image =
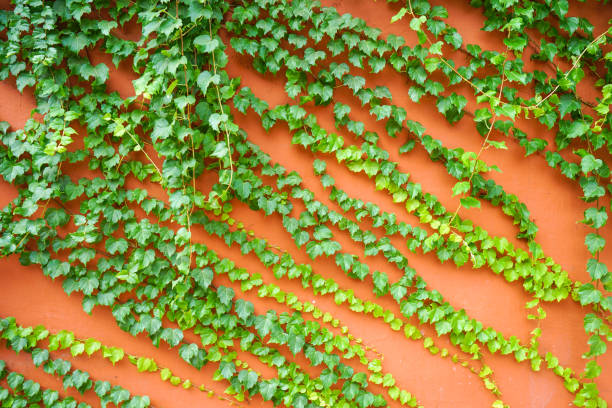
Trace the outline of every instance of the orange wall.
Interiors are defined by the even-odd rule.
[[[486,268],[476,270],[439,262],[434,254],[411,254],[399,240],[394,241],[431,288],[438,289],[455,308],[465,308],[469,315],[507,335],[515,335],[528,344],[531,331],[539,325],[542,329],[541,352],[552,351],[563,364],[579,372],[585,367],[581,354],[588,350],[582,320],[586,311],[572,301],[544,305],[548,317],[540,323],[528,320],[524,305],[529,299],[518,282],[510,284]],[[21,266],[15,256],[0,260],[0,316],[15,316],[21,325],[43,324],[52,330],[71,329],[80,338],[95,337],[108,344],[122,347],[129,353],[151,356],[180,376],[222,391],[224,387],[212,381],[213,364],[207,365],[199,372],[182,361],[174,350],[156,349],[145,336],[133,337],[118,328],[109,310],[97,307],[91,317],[82,312],[80,295],[65,296],[60,283],[43,276],[39,268]],[[527,204],[533,219],[539,227],[538,240],[545,252],[566,269],[574,280],[588,281],[585,266],[588,256],[583,240],[589,229],[578,223],[586,206],[579,198],[581,191],[579,186],[548,166],[541,154],[524,158],[524,151],[516,142],[496,134],[494,140],[506,140],[508,151],[486,149],[482,157],[488,164],[497,164],[503,172],[490,175],[508,192],[516,195]],[[384,354],[383,369],[397,377],[399,385],[415,394],[425,407],[486,407],[494,400],[476,376],[449,360],[432,355],[418,342],[406,340],[402,333],[393,332],[384,324],[335,305],[331,296],[318,296],[315,304],[340,319],[358,337]],[[561,380],[545,369],[537,373],[531,371],[528,361],[519,364],[511,357],[485,354],[484,361],[492,367],[504,401],[512,407],[564,407],[571,405],[572,397],[565,389]],[[141,374],[125,360],[114,367],[100,358],[72,357],[66,352],[54,352],[54,356],[72,359],[76,367],[87,369],[95,379],[104,379],[122,385],[134,394],[149,395],[155,406],[227,406],[226,401],[210,400],[196,390],[184,390],[161,381],[157,374]],[[427,133],[443,141],[446,146],[478,151],[482,141],[468,116],[452,127],[438,113],[432,98],[424,97],[418,105],[408,98],[409,82],[387,66],[381,75],[362,74],[370,86],[387,85],[393,94],[393,102],[408,110],[408,118],[420,121],[427,129]],[[248,132],[248,137],[289,170],[297,170],[318,199],[336,209],[312,174],[312,154],[290,143],[286,129],[278,126],[266,134],[253,112],[245,116],[237,113],[236,122]],[[424,190],[434,193],[449,210],[457,207],[459,198],[450,196],[454,181],[440,164],[431,162],[423,148],[418,146],[405,156],[396,154],[406,137],[405,131],[395,140],[383,135],[386,131],[364,113],[360,117],[369,129],[381,134],[381,143]],[[374,298],[367,284],[358,284],[342,275],[330,259],[319,259],[313,263],[282,228],[280,216],[266,217],[238,204],[235,214],[246,226],[276,245],[291,252],[297,261],[312,263],[315,271],[353,288],[365,299]],[[383,35],[394,33],[415,41],[407,27],[407,20],[390,25],[388,20],[398,11],[381,0],[327,0],[322,2],[354,15],[383,30]],[[457,27],[466,43],[480,43],[484,48],[503,49],[500,35],[479,31],[483,17],[465,1],[438,2],[449,9],[451,24]],[[281,77],[262,76],[250,68],[250,58],[231,53],[228,74],[242,77],[242,83],[272,105],[287,101]],[[400,220],[418,224],[418,219],[407,214],[385,194],[374,190],[371,180],[351,173],[328,161],[329,173],[335,178],[337,185],[352,195],[374,200],[385,210],[395,212]],[[13,81],[0,82],[0,121],[7,121],[15,128],[22,127],[35,103],[29,89],[22,95],[17,92]],[[463,218],[470,218],[493,234],[514,237],[518,230],[499,209],[483,201],[481,209],[460,210]],[[228,249],[221,240],[196,230],[194,240],[202,242],[245,267],[261,273],[268,283],[276,279],[252,255],[244,256],[236,249]],[[17,355],[0,346],[0,358],[43,384],[60,390],[61,384],[34,367],[27,355]],[[579,6],[573,3],[569,13],[588,17],[595,25],[595,34],[602,31],[612,8],[593,1]],[[612,402],[612,358],[609,353],[597,361],[603,366],[603,375],[596,380],[603,397]],[[121,65],[119,71],[112,73],[110,86],[126,96],[132,93],[130,66]],[[536,121],[522,121],[518,125],[530,136],[542,137],[552,142],[554,134]],[[333,130],[331,107],[311,109],[327,129]],[[281,286],[299,295],[302,300],[313,300],[312,294],[294,282],[281,281]],[[16,193],[15,187],[0,182],[0,206],[8,203]],[[354,113],[362,110],[348,91],[339,90],[339,100],[350,104]],[[369,265],[396,277],[397,273],[379,257]],[[338,238],[344,249],[357,254],[362,251],[341,233]],[[260,313],[271,307],[282,310],[273,303],[251,298]],[[378,301],[398,314],[399,309],[388,295]],[[608,243],[612,243],[612,229],[609,224],[600,232]],[[612,264],[612,252],[608,248],[601,261]],[[249,406],[272,407],[256,398]],[[110,63],[109,58],[98,53],[92,58]],[[431,327],[422,327],[423,333],[436,337]],[[589,101],[596,97],[585,88],[583,94]],[[80,398],[93,403],[92,393]],[[512,239],[515,245],[525,248],[525,243]],[[471,90],[463,86],[462,93],[468,97]],[[231,285],[224,277],[215,282]],[[473,110],[473,96],[467,106]],[[462,54],[452,54],[461,62]],[[550,69],[541,63],[539,69]]]

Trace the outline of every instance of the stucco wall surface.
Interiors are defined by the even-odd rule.
[[[514,334],[526,345],[534,328],[541,327],[540,350],[553,352],[563,364],[581,373],[585,366],[581,355],[589,349],[582,322],[586,310],[570,300],[545,304],[546,320],[528,320],[525,305],[530,299],[519,282],[510,283],[486,267],[478,270],[439,262],[434,253],[409,253],[403,241],[393,239],[413,267],[457,309],[462,308],[471,316],[509,336]],[[80,338],[94,337],[110,345],[122,346],[128,353],[152,356],[179,375],[222,392],[224,386],[211,380],[217,365],[209,364],[199,371],[185,364],[172,349],[154,347],[145,335],[134,337],[118,329],[110,310],[96,307],[91,316],[83,312],[80,294],[65,295],[61,281],[44,277],[39,268],[21,266],[17,256],[0,259],[0,316],[15,316],[21,325],[43,324],[51,330],[71,330]],[[584,267],[589,256],[583,241],[590,229],[579,222],[587,205],[580,200],[581,188],[548,166],[542,154],[524,157],[524,150],[513,140],[493,131],[493,140],[506,140],[507,150],[486,149],[480,158],[502,170],[489,176],[526,203],[539,229],[538,240],[544,251],[581,283],[589,279]],[[489,407],[494,399],[474,374],[449,360],[431,355],[420,343],[407,340],[402,332],[393,332],[384,323],[336,305],[331,295],[316,297],[293,281],[283,280],[279,285],[338,317],[354,335],[383,355],[383,370],[393,373],[401,387],[414,391],[425,408]],[[484,352],[484,361],[492,368],[504,402],[515,408],[571,407],[572,396],[549,370],[531,371],[529,362],[517,363],[512,357]],[[158,374],[138,373],[135,367],[124,361],[114,366],[98,357],[71,357],[65,350],[52,355],[72,360],[76,368],[82,367],[97,378],[111,380],[140,395],[149,395],[155,407],[228,406],[226,401],[210,399],[195,389],[185,390],[161,381]],[[452,126],[436,111],[435,100],[426,96],[416,105],[408,96],[410,81],[387,66],[380,75],[362,72],[369,86],[384,85],[392,91],[394,103],[405,108],[409,117],[420,121],[431,135],[448,145],[478,152],[483,141],[468,116]],[[280,164],[303,175],[305,185],[315,193],[316,198],[338,210],[312,173],[313,154],[290,143],[289,130],[278,125],[266,133],[255,113],[235,113],[235,119],[252,140]],[[370,280],[359,284],[343,275],[330,258],[311,261],[302,247],[298,249],[276,215],[268,217],[236,203],[235,217],[260,236],[291,252],[297,261],[312,264],[314,269],[350,288],[366,299],[374,299]],[[399,155],[398,148],[407,141],[405,131],[395,139],[381,136],[381,145],[391,152],[391,158],[427,191],[437,196],[447,209],[455,209],[460,202],[450,191],[455,182],[440,163],[432,162],[423,147],[418,145],[410,153]],[[415,42],[407,21],[388,23],[399,7],[375,0],[322,0],[323,4],[362,18],[386,34],[395,33]],[[284,76],[261,75],[251,68],[251,59],[229,50],[228,74],[243,78],[241,83],[272,105],[289,101],[283,90]],[[374,201],[384,210],[398,214],[398,219],[417,224],[419,219],[407,213],[387,195],[375,189],[371,179],[356,175],[330,160],[327,171],[347,193]],[[457,27],[466,43],[477,43],[492,49],[504,50],[501,34],[481,32],[483,16],[466,1],[441,2],[449,11],[449,22]],[[0,121],[8,121],[14,130],[23,126],[35,104],[31,88],[19,94],[13,80],[0,81]],[[517,247],[526,249],[526,243],[515,238],[518,229],[500,209],[484,201],[480,209],[461,209],[461,214],[495,235],[508,237]],[[195,228],[194,238],[273,283],[274,277],[251,255],[242,255],[237,248],[229,249],[221,240]],[[45,386],[61,389],[61,383],[33,366],[30,357],[0,347],[0,358]],[[109,87],[124,97],[134,93],[131,81],[136,77],[127,63],[114,70],[109,56],[92,49],[91,58],[96,62],[106,62],[111,70]],[[612,13],[612,6],[591,1],[571,3],[570,13],[587,17],[600,33]],[[339,100],[348,104],[369,129],[385,135],[384,126],[373,120],[346,88],[338,91]],[[609,353],[598,360],[604,371],[596,380],[603,397],[612,402],[612,358]],[[541,137],[553,143],[555,133],[536,121],[519,120],[519,125],[527,134]],[[308,108],[327,129],[334,130],[332,106]],[[368,259],[371,270],[382,270],[398,278],[398,273],[380,256]],[[7,205],[17,193],[15,187],[0,181],[0,205]],[[282,311],[274,302],[249,297],[260,313],[272,307]],[[344,249],[358,252],[363,250],[342,234],[337,236]],[[94,393],[62,392],[94,405]],[[399,314],[398,305],[387,295],[376,301]],[[214,181],[214,174],[201,176],[197,184],[204,190]],[[224,276],[215,278],[215,283],[236,287],[238,296],[243,296],[238,287]],[[459,89],[469,99],[468,107],[476,105],[473,94],[467,85]],[[550,72],[550,66],[525,58],[527,65]],[[580,91],[585,99],[593,100],[596,95],[586,84]],[[608,224],[599,234],[612,243],[612,229]],[[256,397],[246,407],[271,407]],[[434,328],[428,325],[420,326],[425,335],[437,337]],[[612,251],[606,249],[600,260],[612,265]],[[138,27],[124,27],[126,37],[137,35]],[[73,174],[86,174],[89,169],[74,167]],[[451,56],[460,62],[466,57],[457,51]],[[7,1],[0,1],[0,8],[10,7]],[[440,344],[452,347],[446,339],[440,339]],[[296,358],[306,366],[305,358]]]

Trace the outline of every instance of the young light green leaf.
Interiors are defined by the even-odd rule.
[[[458,195],[460,195],[466,193],[470,190],[471,187],[469,182],[467,181],[460,181],[455,184],[452,190],[453,192],[453,196]]]
[[[473,197],[466,197],[460,199],[461,205],[465,208],[480,208],[480,201]]]

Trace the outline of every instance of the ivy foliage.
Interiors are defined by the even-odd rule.
[[[198,389],[236,405],[257,395],[273,404],[291,407],[382,407],[392,402],[415,408],[427,396],[405,389],[383,365],[384,356],[358,338],[329,310],[315,306],[312,300],[327,296],[339,307],[380,320],[392,331],[400,332],[438,358],[448,359],[469,371],[492,394],[493,408],[506,406],[487,358],[495,353],[557,376],[579,407],[606,407],[595,380],[605,368],[598,364],[611,339],[612,275],[602,259],[612,191],[610,179],[612,76],[611,27],[600,32],[585,18],[572,15],[568,1],[473,0],[469,3],[484,16],[483,30],[502,34],[504,53],[465,42],[460,28],[449,24],[447,8],[421,0],[402,1],[390,23],[415,36],[413,41],[369,25],[366,21],[311,0],[187,0],[181,1],[15,0],[9,10],[0,10],[0,79],[35,97],[37,107],[21,130],[0,121],[0,176],[18,189],[17,195],[0,213],[0,255],[18,255],[22,265],[36,265],[69,294],[80,293],[87,314],[97,307],[110,309],[119,328],[135,336],[145,333],[155,346],[169,345],[185,363],[198,369],[213,365],[213,378],[226,386],[222,395],[203,383]],[[527,320],[545,320],[547,303],[568,301],[585,310],[585,371],[577,372],[539,344],[539,324],[528,342],[486,325],[450,303],[409,264],[408,255],[431,253],[441,262],[498,273],[508,282],[519,282],[529,296]],[[589,257],[580,283],[544,252],[537,241],[538,229],[525,202],[494,181],[491,172],[501,170],[480,158],[484,149],[506,149],[512,141],[523,147],[526,156],[537,155],[573,183],[587,207],[580,222],[592,229],[583,238]],[[158,372],[161,380],[188,389],[197,385],[177,376],[150,357],[128,355],[121,349],[63,331],[51,335],[44,327],[24,328],[9,317],[0,321],[1,338],[13,351],[30,353],[34,363],[81,393],[93,389],[103,406],[148,407],[152,401],[89,375],[50,353],[69,349],[72,356],[99,354],[113,364],[126,359],[141,372]],[[478,152],[444,145],[406,107],[394,102],[391,85],[370,86],[371,78],[394,71],[409,83],[408,97],[415,103],[429,103],[450,124],[467,122],[484,139]],[[243,114],[254,114],[266,131],[283,126],[289,143],[313,156],[313,176],[284,168],[252,141],[238,123]],[[88,406],[37,384],[0,362],[0,379],[6,377],[7,388],[0,388],[2,406]],[[428,153],[433,165],[442,165],[455,182],[449,194],[458,197],[459,207],[450,210],[399,165],[417,147]],[[229,73],[230,56],[240,54],[262,78],[279,77],[289,102],[274,106]],[[233,209],[239,203],[276,221],[297,245],[289,251],[249,230]],[[396,203],[397,213],[386,212],[367,197],[351,197],[333,178],[338,168],[360,175]],[[516,237],[494,236],[481,220],[469,220],[462,209],[481,208],[485,201],[517,225]],[[314,267],[322,256],[355,284],[373,291],[368,299]],[[111,79],[120,66],[133,69],[133,91],[124,97],[112,89]],[[197,238],[196,229],[259,263],[225,257]],[[519,126],[534,119],[555,133],[554,141],[530,135]],[[268,366],[275,375],[268,378],[237,357],[241,353]],[[597,100],[584,100],[579,90],[593,76]],[[385,150],[384,138],[406,138],[398,153]],[[287,279],[300,282],[309,299],[286,290]],[[368,262],[382,257],[393,274],[373,269]],[[316,178],[327,196],[323,202],[309,187]],[[363,248],[357,253],[342,246],[340,236]],[[303,251],[314,262],[299,263],[293,251]],[[526,57],[541,63],[543,70],[526,68]],[[266,281],[256,268],[266,268],[277,281]],[[213,177],[212,188],[200,188],[200,178]],[[113,65],[99,62],[98,54],[108,54]],[[90,171],[85,175],[73,171],[78,165]],[[452,60],[459,52],[465,57],[461,64]],[[381,298],[395,301],[394,311]],[[126,35],[126,29],[136,27],[136,35]],[[414,214],[415,225],[402,221]],[[514,243],[523,239],[526,251]]]

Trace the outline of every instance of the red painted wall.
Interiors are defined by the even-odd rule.
[[[486,268],[478,270],[440,263],[434,254],[411,254],[402,242],[394,240],[414,268],[456,308],[464,308],[469,315],[509,336],[516,335],[524,344],[529,341],[531,331],[539,325],[542,329],[541,350],[553,352],[563,364],[581,373],[585,364],[581,357],[588,349],[582,323],[585,310],[572,301],[546,304],[547,318],[540,322],[529,320],[524,305],[529,300],[520,283],[509,283]],[[211,380],[216,365],[211,364],[198,371],[184,363],[174,350],[156,349],[144,335],[135,338],[119,329],[108,309],[96,308],[91,316],[83,313],[79,295],[65,296],[60,283],[43,276],[39,268],[21,266],[16,256],[0,260],[0,316],[15,316],[21,325],[43,324],[52,330],[69,329],[81,338],[95,337],[109,345],[121,346],[129,353],[151,356],[180,376],[222,391],[224,386]],[[487,163],[498,165],[503,172],[490,175],[508,192],[517,195],[528,207],[539,229],[538,240],[546,254],[563,266],[574,280],[588,281],[584,266],[589,256],[583,242],[589,229],[578,222],[587,206],[580,200],[581,188],[547,165],[542,154],[524,158],[524,150],[513,140],[494,133],[493,140],[506,140],[508,151],[486,149],[482,156]],[[431,355],[420,343],[406,340],[403,334],[389,330],[386,325],[335,305],[331,296],[316,297],[316,305],[340,319],[358,337],[384,354],[383,370],[393,373],[400,386],[414,393],[425,407],[489,407],[494,400],[474,374],[447,359]],[[531,371],[528,361],[519,364],[511,357],[485,354],[485,362],[492,367],[504,401],[512,407],[567,407],[574,398],[565,389],[561,380],[545,369],[537,373]],[[192,406],[227,406],[226,402],[208,399],[196,389],[185,390],[160,380],[158,374],[142,374],[125,361],[114,366],[98,357],[70,357],[68,352],[53,352],[54,356],[72,359],[76,367],[87,369],[94,378],[108,380],[129,389],[134,394],[149,395],[155,406],[175,407]],[[393,94],[393,102],[408,110],[408,118],[421,121],[428,133],[448,145],[478,152],[483,141],[468,116],[452,127],[438,113],[432,98],[424,97],[418,105],[408,98],[409,81],[387,67],[380,75],[363,74],[369,86],[387,85]],[[289,170],[297,170],[318,199],[334,208],[318,181],[311,177],[313,155],[291,144],[287,130],[278,126],[266,134],[255,114],[236,115],[236,122],[247,131],[249,138]],[[440,164],[432,163],[422,146],[402,156],[396,153],[407,137],[405,131],[396,140],[381,136],[381,143],[424,190],[433,193],[449,210],[457,207],[459,198],[450,196],[454,181]],[[378,0],[327,0],[322,3],[359,17],[383,30],[383,34],[396,33],[415,43],[405,20],[391,25],[389,21],[399,8]],[[501,35],[481,32],[483,17],[465,1],[438,2],[449,9],[451,24],[458,28],[466,43],[477,43],[484,47],[504,51]],[[409,215],[385,194],[375,191],[371,180],[353,174],[329,161],[328,168],[338,185],[350,194],[374,200],[385,210],[395,212],[400,220],[418,224],[418,219]],[[283,79],[260,75],[250,68],[250,60],[230,51],[229,75],[242,77],[242,83],[273,105],[288,100],[283,90]],[[279,216],[266,217],[243,206],[237,206],[236,218],[272,243],[290,251],[298,261],[312,263],[303,250],[297,248],[282,227]],[[13,81],[0,82],[0,121],[8,121],[13,129],[22,127],[34,105],[31,89],[19,94]],[[483,201],[481,209],[461,210],[461,214],[495,235],[514,237],[518,230],[500,210]],[[195,229],[195,238],[245,267],[262,274],[267,283],[276,279],[252,256],[244,256],[236,249],[228,249],[221,240]],[[0,358],[43,385],[61,389],[60,383],[33,366],[28,355],[17,355],[0,346]],[[595,25],[595,34],[604,30],[612,9],[592,0],[584,4],[573,3],[569,14],[585,16]],[[314,270],[352,288],[365,299],[373,299],[370,289],[343,276],[330,259],[313,262]],[[111,74],[110,87],[125,97],[133,93],[130,81],[134,76],[127,63]],[[598,360],[604,372],[597,380],[602,396],[612,402],[612,358],[609,353]],[[383,127],[373,121],[347,90],[341,91],[339,100],[350,105],[369,129],[385,135]],[[555,134],[536,121],[521,120],[518,126],[530,136],[543,137],[552,143]],[[333,129],[331,107],[311,109],[326,128]],[[281,286],[299,295],[301,300],[311,300],[313,295],[294,282],[281,281]],[[17,193],[14,187],[2,182],[0,186],[0,205],[6,205]],[[395,276],[400,276],[379,257],[370,266]],[[270,307],[283,310],[274,303],[251,298],[259,313]],[[339,240],[345,249],[358,254],[361,250],[340,233]],[[387,296],[377,301],[399,314],[398,306]],[[465,85],[461,91],[470,101],[467,107],[473,110],[475,102],[470,89]],[[597,95],[585,85],[580,94],[593,102]],[[609,223],[599,234],[612,243],[612,229]],[[93,53],[94,62],[106,61],[111,69],[110,58],[100,53]],[[90,403],[95,401],[93,393],[83,396],[67,393]],[[547,64],[528,62],[530,66],[551,72]],[[612,251],[608,248],[601,258],[612,265]],[[272,406],[256,398],[249,406]],[[424,334],[436,336],[432,328],[423,327]],[[525,243],[512,238],[514,245],[525,249]],[[452,57],[461,62],[464,56],[456,52]],[[224,277],[215,282],[231,285]]]

